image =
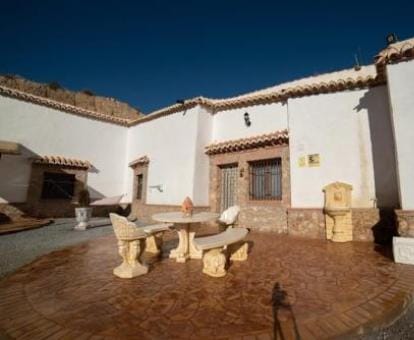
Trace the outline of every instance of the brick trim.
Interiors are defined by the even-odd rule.
[[[205,153],[208,155],[212,155],[224,153],[236,152],[246,150],[256,149],[262,147],[274,146],[281,145],[287,145],[289,141],[288,130],[280,130],[268,134],[264,134],[256,136],[245,138],[225,141],[208,145],[205,149]]]

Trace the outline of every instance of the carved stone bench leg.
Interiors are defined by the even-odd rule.
[[[163,233],[161,232],[150,236],[146,238],[146,242],[145,251],[152,254],[156,255],[160,255],[162,247],[163,243]]]
[[[204,254],[203,261],[203,273],[213,277],[222,277],[226,275],[225,264],[226,266],[226,257],[223,253],[223,248],[216,248],[208,251]]]
[[[131,278],[148,273],[148,267],[140,262],[140,258],[144,249],[144,239],[140,239],[138,240],[129,241],[123,240],[118,240],[118,245],[119,253],[123,259],[122,264],[113,270],[113,274],[121,278]]]
[[[237,261],[246,261],[248,257],[248,243],[246,242],[239,242],[228,246],[227,249],[230,255],[230,260]]]

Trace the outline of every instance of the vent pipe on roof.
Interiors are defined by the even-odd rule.
[[[360,62],[357,54],[354,54],[355,62],[354,69],[355,71],[359,71],[361,68]]]

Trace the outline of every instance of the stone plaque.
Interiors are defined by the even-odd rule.
[[[396,263],[409,264],[414,265],[414,238],[408,237],[393,237],[393,251],[394,259]]]
[[[320,155],[318,154],[312,154],[308,155],[308,163],[309,167],[319,167],[320,165]]]

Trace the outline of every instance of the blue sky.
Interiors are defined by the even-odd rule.
[[[371,2],[353,1],[315,1],[299,2],[211,0],[207,1],[69,1],[1,0],[0,21],[0,74],[16,74],[40,82],[58,81],[62,86],[72,90],[90,89],[97,94],[117,98],[139,108],[145,113],[173,103],[177,100],[202,95],[215,98],[232,96],[305,76],[351,67],[354,63],[354,54],[359,51],[364,64],[371,63],[375,54],[385,46],[385,36],[393,31],[402,39],[414,36],[413,14],[414,1]]]

